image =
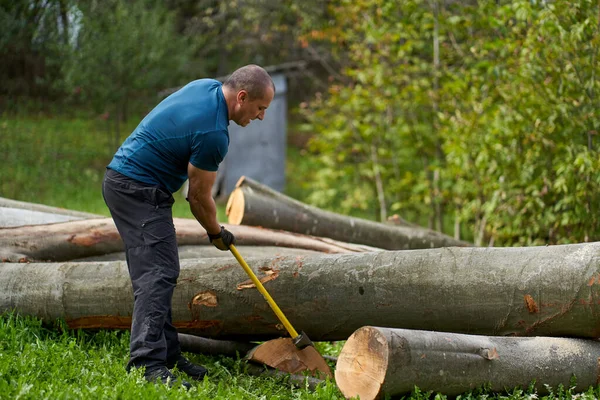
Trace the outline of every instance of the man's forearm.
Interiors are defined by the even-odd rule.
[[[216,207],[213,197],[208,197],[201,199],[193,197],[189,198],[190,210],[195,217],[208,233],[215,234],[219,233],[221,229],[216,217]]]

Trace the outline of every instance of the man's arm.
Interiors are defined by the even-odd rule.
[[[204,227],[208,234],[215,235],[221,233],[221,227],[217,221],[216,210],[216,206],[211,194],[212,187],[215,181],[217,175],[216,171],[208,171],[197,168],[188,162],[188,174],[189,182],[188,199],[191,211],[200,224]]]

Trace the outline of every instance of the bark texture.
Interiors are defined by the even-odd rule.
[[[556,389],[560,383],[568,389],[572,376],[576,377],[576,392],[597,385],[599,374],[600,342],[590,340],[543,337],[526,338],[508,337],[490,337],[425,331],[371,327],[362,327],[348,339],[339,356],[335,372],[336,384],[347,398],[359,396],[361,400],[368,400],[410,393],[417,386],[424,391],[436,391],[452,396],[489,384],[492,390],[497,392],[518,386],[525,388],[534,380],[539,394],[548,393],[546,385]]]
[[[318,255],[323,253],[318,251],[303,249],[299,249],[287,247],[267,246],[240,246],[246,258],[247,257],[263,258],[287,256],[299,256]],[[187,246],[178,246],[180,260],[187,259],[210,258],[231,258],[231,252],[220,251],[213,246],[201,245],[191,245]],[[97,261],[126,261],[125,252],[119,252],[70,260],[73,261],[84,261],[88,262]]]
[[[223,355],[233,357],[239,356],[243,357],[250,351],[256,347],[256,344],[245,342],[233,341],[215,340],[187,334],[179,333],[178,336],[182,352],[183,351],[209,355]]]
[[[228,222],[235,225],[250,225],[329,238],[346,242],[366,245],[391,250],[433,248],[453,246],[470,246],[471,244],[422,227],[395,226],[346,216],[312,207],[288,197],[246,177],[242,177],[228,200],[227,208]]]
[[[0,229],[0,258],[4,261],[19,262],[42,260],[47,261],[64,261],[122,251],[123,245],[119,234],[111,218],[99,218],[51,224]],[[377,250],[366,246],[343,243],[328,239],[246,226],[234,226],[226,225],[234,234],[239,245],[289,247],[331,253],[359,252]],[[177,233],[178,245],[204,245],[213,247],[209,242],[205,231],[195,220],[175,218],[174,222]]]
[[[97,215],[32,203],[27,203],[0,197],[0,228],[21,226],[28,225],[36,225],[61,222],[90,218],[95,218],[102,217]]]
[[[600,332],[600,247],[598,243],[518,248],[454,248],[254,259],[246,260],[296,329],[303,330],[313,341],[330,340],[345,340],[358,328],[367,325],[489,335],[599,337]],[[133,299],[126,263],[110,262],[0,264],[0,311],[15,309],[22,313],[47,319],[64,318],[72,328],[129,328]],[[267,303],[233,257],[182,261],[180,278],[173,297],[173,320],[180,331],[205,337],[242,340],[264,340],[287,335]]]

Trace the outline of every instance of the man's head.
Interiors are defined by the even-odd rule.
[[[275,92],[275,86],[269,74],[262,68],[256,65],[247,65],[236,70],[227,78],[223,84],[223,89],[229,112],[229,118],[241,126],[247,126],[251,120],[264,118],[265,111],[273,99]]]

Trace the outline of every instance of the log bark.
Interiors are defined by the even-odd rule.
[[[23,202],[0,197],[0,228],[21,226],[28,225],[35,225],[69,221],[90,218],[95,218],[102,217],[97,215],[70,210],[32,203]]]
[[[413,330],[368,327],[359,328],[348,340],[341,351],[336,367],[335,376],[337,385],[347,398],[359,396],[361,400],[368,400],[411,393],[416,385],[420,390],[438,392],[453,396],[487,385],[494,391],[499,392],[519,386],[526,389],[533,380],[539,394],[548,393],[546,385],[556,389],[560,384],[569,389],[572,376],[576,377],[575,391],[581,391],[597,384],[599,377],[600,342],[593,340],[543,337],[526,338],[508,337],[492,337]]]
[[[236,188],[229,197],[226,209],[229,224],[258,226],[329,238],[345,242],[361,244],[391,250],[431,248],[454,246],[469,246],[471,244],[431,230],[420,227],[396,226],[350,217],[316,208],[305,204],[288,197],[246,177],[242,177],[238,182]]]
[[[287,256],[299,256],[318,255],[323,253],[318,251],[285,247],[269,246],[240,246],[241,251],[243,251],[245,257],[263,258]],[[231,253],[218,250],[214,246],[200,245],[191,245],[187,246],[178,246],[180,260],[187,259],[210,258],[231,258]],[[81,261],[89,262],[102,261],[126,261],[125,252],[116,252],[107,254],[76,259],[70,261],[76,262]]]
[[[231,357],[244,356],[256,347],[256,344],[246,342],[218,340],[205,338],[187,334],[179,333],[178,336],[181,348],[182,351],[208,355],[222,355]]]
[[[254,259],[246,260],[296,329],[304,331],[313,341],[345,340],[357,329],[366,325],[490,335],[599,337],[600,331],[600,242],[586,244],[516,248],[455,248]],[[44,319],[65,318],[71,328],[129,328],[133,298],[126,263],[110,262],[0,264],[0,312],[12,309]],[[173,320],[180,331],[205,337],[251,341],[288,336],[273,312],[233,257],[216,259],[182,260],[180,277],[173,298]]]
[[[19,201],[11,199],[0,197],[0,207],[18,209],[41,212],[44,213],[61,215],[74,217],[78,219],[86,219],[104,217],[100,215],[56,207],[35,203]]]
[[[100,218],[51,224],[0,229],[0,257],[3,261],[20,262],[41,260],[48,261],[64,261],[122,251],[123,243],[111,218]],[[235,234],[238,243],[242,246],[273,246],[305,249],[328,253],[360,252],[377,250],[366,246],[343,243],[329,239],[245,226],[225,226]],[[213,246],[209,243],[206,233],[195,220],[189,219],[175,218],[174,222],[177,234],[178,245],[200,245]]]

